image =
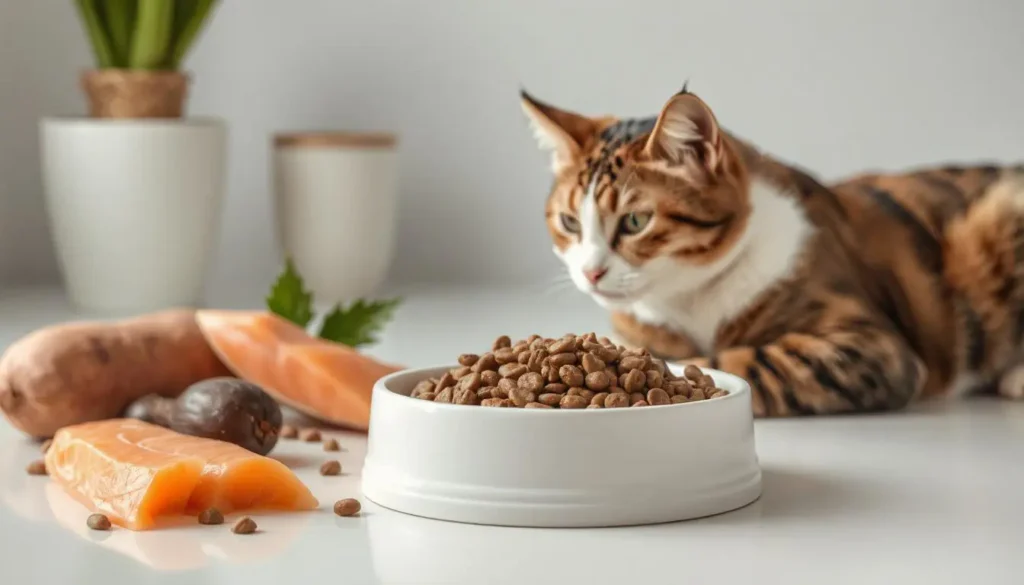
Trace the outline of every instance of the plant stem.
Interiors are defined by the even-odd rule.
[[[116,63],[109,39],[105,30],[97,9],[92,0],[76,0],[76,5],[83,22],[92,47],[97,67],[102,69],[115,67]]]
[[[130,52],[129,67],[136,69],[147,69],[152,70],[161,69],[166,66],[168,51],[171,39],[171,31],[173,19],[174,0],[142,0],[138,6],[138,17],[136,21],[135,35]]]
[[[210,12],[217,0],[179,0],[179,10],[176,14],[173,46],[169,62],[169,66],[174,69],[178,68],[199,32],[207,20]]]
[[[105,0],[105,13],[107,25],[109,29],[112,48],[117,66],[123,67],[127,66],[131,49],[132,35],[137,9],[137,0]]]

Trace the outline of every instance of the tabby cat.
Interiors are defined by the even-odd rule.
[[[644,119],[593,118],[556,108],[522,93],[522,105],[543,146],[551,151],[555,181],[546,205],[546,219],[555,248],[577,287],[611,311],[612,327],[627,344],[645,347],[660,358],[722,369],[750,381],[756,416],[785,416],[894,410],[920,398],[992,389],[1007,397],[1024,398],[1024,167],[948,166],[897,174],[870,174],[825,186],[808,173],[770,157],[722,128],[706,102],[685,89],[669,99],[658,116]]]

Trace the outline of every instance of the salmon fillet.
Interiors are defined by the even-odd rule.
[[[225,514],[243,510],[309,510],[319,505],[306,486],[281,462],[251,452],[231,443],[189,436],[138,420],[112,419],[65,427],[57,432],[45,457],[48,474],[73,497],[94,511],[105,514],[115,524],[134,530],[145,530],[155,527],[161,518],[185,514],[194,515],[209,507],[215,507]]]
[[[257,311],[200,310],[195,317],[210,346],[227,367],[237,376],[260,386],[277,400],[316,419],[364,431],[368,429],[372,390],[377,379],[403,368],[378,361],[348,346],[311,336],[302,328],[272,313]]]

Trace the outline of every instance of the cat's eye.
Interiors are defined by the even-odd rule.
[[[646,228],[652,217],[652,213],[644,213],[632,212],[621,217],[619,230],[628,235],[634,235],[640,233]]]
[[[567,232],[573,234],[578,234],[582,230],[578,219],[570,214],[561,213],[559,218],[562,228]]]

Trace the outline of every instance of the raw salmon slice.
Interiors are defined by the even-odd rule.
[[[112,419],[65,427],[57,432],[45,457],[48,474],[76,499],[94,511],[107,515],[113,523],[135,530],[154,528],[160,518],[185,514],[193,515],[213,505],[224,513],[243,510],[309,510],[319,504],[306,486],[282,462],[258,455],[231,443],[184,435],[138,420]]]
[[[372,390],[377,379],[403,368],[375,360],[350,347],[311,336],[302,328],[272,313],[256,311],[233,311],[199,310],[196,319],[210,346],[227,367],[237,376],[260,386],[278,400],[313,418],[364,431],[368,429]]]

